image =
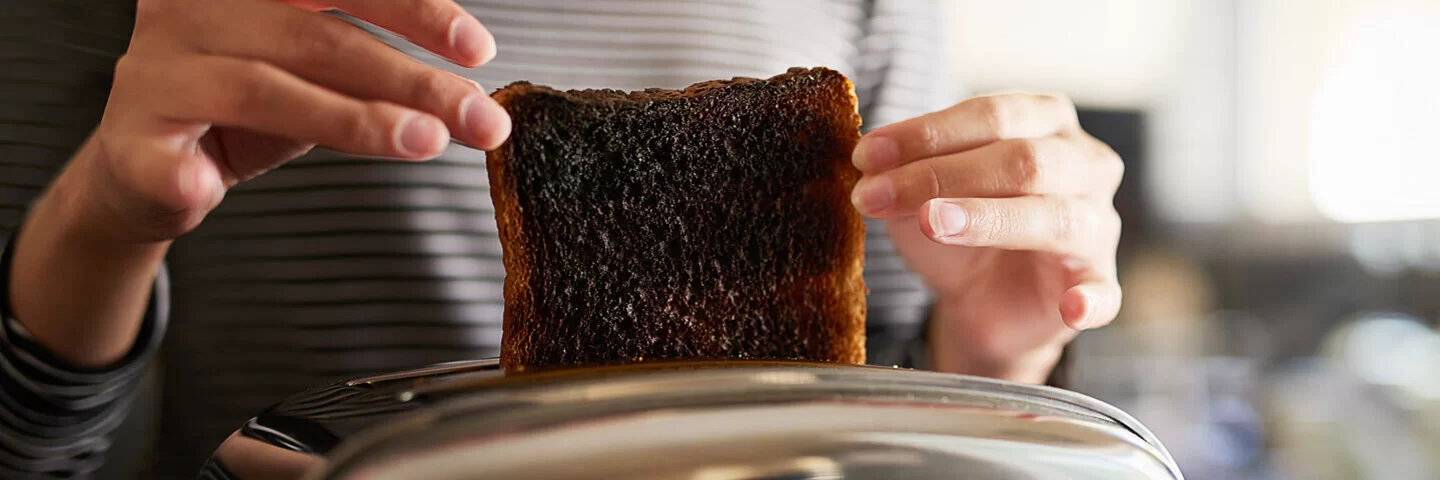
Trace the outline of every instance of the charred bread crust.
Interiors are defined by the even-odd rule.
[[[833,69],[794,69],[770,79],[739,78],[698,83],[683,90],[652,89],[636,92],[609,90],[560,91],[519,81],[492,95],[512,115],[512,137],[486,157],[506,271],[501,366],[511,371],[656,360],[779,359],[863,363],[865,354],[864,222],[849,202],[849,193],[860,175],[849,160],[859,137],[860,120],[851,82]]]

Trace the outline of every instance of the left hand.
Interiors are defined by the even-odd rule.
[[[864,175],[853,191],[852,201],[864,215],[885,220],[896,249],[937,295],[931,332],[932,363],[937,370],[1042,383],[1066,345],[1081,330],[1107,325],[1117,314],[1122,300],[1115,264],[1121,221],[1111,202],[1123,175],[1123,162],[1111,148],[1081,130],[1071,101],[1057,96],[1013,94],[971,98],[947,109],[875,129],[863,137],[855,150],[854,162]]]

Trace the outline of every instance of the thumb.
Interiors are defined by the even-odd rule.
[[[222,198],[225,190],[221,169],[193,147],[186,149],[174,147],[181,142],[169,137],[160,141],[141,139],[130,143],[122,150],[115,150],[101,138],[93,137],[57,181],[82,194],[76,197],[75,207],[97,234],[118,242],[152,242],[172,239],[192,229]]]
[[[1113,321],[1120,310],[1122,295],[1121,287],[1115,279],[1096,275],[1091,275],[1084,278],[1076,285],[1065,291],[1060,297],[1059,308],[1064,324],[1076,330],[1084,330],[1102,327]]]

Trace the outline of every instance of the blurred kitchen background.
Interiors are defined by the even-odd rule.
[[[1067,92],[1081,107],[1082,124],[1125,156],[1128,176],[1116,203],[1128,225],[1120,259],[1127,304],[1116,324],[1079,340],[1074,388],[1131,411],[1167,442],[1189,479],[1440,479],[1440,195],[1440,0],[939,0],[946,9],[952,70],[957,82],[973,93],[1018,89]]]

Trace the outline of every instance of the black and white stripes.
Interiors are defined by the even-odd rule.
[[[81,476],[99,467],[110,444],[107,434],[120,424],[134,396],[138,381],[164,333],[169,307],[168,275],[161,271],[146,313],[146,321],[139,334],[135,345],[116,368],[93,370],[76,368],[55,357],[34,342],[21,324],[0,303],[0,478],[16,478],[26,475]],[[0,265],[9,266],[12,252],[6,247],[0,258]],[[7,292],[9,277],[0,277],[0,292]]]
[[[126,406],[141,362],[163,333],[164,389],[158,479],[194,474],[214,447],[245,419],[281,397],[339,378],[496,354],[500,335],[502,266],[483,153],[456,146],[438,160],[420,164],[362,160],[321,150],[236,188],[199,229],[177,241],[168,260],[171,281],[169,322],[153,322],[133,361],[108,372],[80,373],[45,358],[10,321],[1,339],[0,478],[28,472],[84,473],[93,469],[106,445],[105,435]],[[520,79],[562,88],[614,88],[681,87],[697,81],[738,76],[767,77],[793,66],[830,66],[854,79],[867,126],[881,125],[949,105],[938,48],[935,6],[929,0],[461,0],[496,36],[500,52],[494,63],[470,72],[448,65],[383,31],[375,34],[419,58],[468,76],[492,89]],[[0,7],[0,224],[6,237],[31,201],[95,126],[104,107],[111,69],[128,38],[135,0],[29,0]],[[927,308],[927,293],[892,250],[880,224],[872,223],[867,239],[871,356],[877,363],[896,362]],[[61,431],[46,428],[45,421],[88,426]]]

